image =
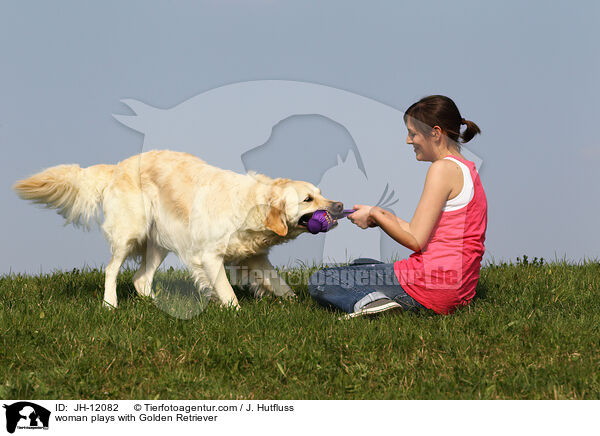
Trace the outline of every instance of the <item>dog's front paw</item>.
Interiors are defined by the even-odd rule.
[[[103,300],[102,307],[107,309],[110,310],[115,310],[117,309],[117,305],[116,301],[114,304],[107,302],[109,301]]]
[[[286,299],[284,300],[296,301],[298,300],[298,296],[293,292],[291,291],[282,295],[281,298]]]
[[[222,303],[219,305],[221,309],[230,310],[237,312],[241,310],[241,306],[236,302],[229,302],[227,303]]]

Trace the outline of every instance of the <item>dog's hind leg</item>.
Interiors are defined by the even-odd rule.
[[[152,287],[153,278],[156,271],[168,253],[169,251],[157,245],[152,239],[148,239],[145,250],[143,251],[141,264],[139,269],[135,274],[133,278],[133,284],[139,296],[153,296]]]
[[[121,266],[129,254],[129,247],[118,247],[113,249],[113,254],[110,262],[106,268],[105,275],[105,283],[104,306],[111,308],[117,308],[116,280]]]
[[[226,274],[222,257],[204,254],[201,258],[193,262],[191,267],[191,271],[202,293],[202,287],[207,285],[211,287],[214,293],[220,301],[221,305],[234,308],[238,311],[240,307],[236,296]]]

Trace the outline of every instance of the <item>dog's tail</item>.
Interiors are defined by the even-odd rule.
[[[108,186],[112,178],[115,166],[111,165],[97,165],[86,168],[81,168],[77,165],[60,165],[45,170],[27,179],[18,181],[13,187],[21,198],[40,204],[44,204],[49,208],[53,208],[66,219],[66,223],[89,228],[90,220],[99,220],[99,206],[102,201],[104,189]]]

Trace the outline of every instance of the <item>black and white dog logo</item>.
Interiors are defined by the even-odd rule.
[[[18,402],[11,405],[6,405],[2,406],[6,409],[6,428],[9,433],[14,433],[16,428],[23,429],[48,429],[50,416],[51,412],[43,407],[31,402]]]

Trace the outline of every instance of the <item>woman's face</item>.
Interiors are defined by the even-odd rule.
[[[435,159],[434,154],[434,148],[431,142],[431,135],[424,135],[421,131],[416,129],[412,120],[408,117],[406,124],[408,131],[407,140],[407,144],[412,145],[418,161],[431,161]]]

